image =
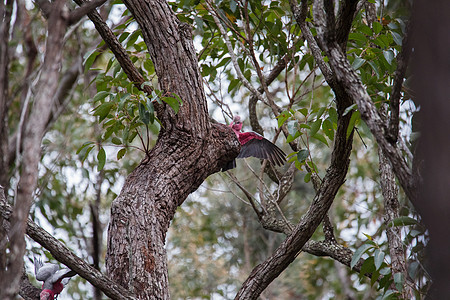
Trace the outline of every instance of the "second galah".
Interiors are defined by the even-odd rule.
[[[65,286],[72,276],[76,275],[75,271],[65,268],[61,269],[57,264],[51,264],[49,263],[43,264],[41,260],[34,257],[34,261],[35,271],[36,280],[43,281],[42,290],[40,294],[40,300],[51,300],[55,299],[62,291]]]
[[[254,132],[241,132],[242,126],[243,125],[240,116],[235,116],[232,123],[229,125],[235,133],[241,145],[241,150],[237,157],[238,158],[254,157],[262,159],[267,159],[271,164],[280,166],[284,164],[286,155],[281,149],[258,133]],[[222,171],[226,171],[235,167],[236,167],[236,161],[232,160],[225,165],[222,169]]]

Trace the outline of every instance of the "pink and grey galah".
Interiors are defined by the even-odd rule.
[[[49,263],[43,264],[41,259],[37,259],[34,256],[34,263],[36,280],[43,281],[42,290],[40,294],[40,300],[51,300],[56,299],[61,292],[72,276],[76,275],[75,272],[67,268],[61,268],[56,264],[51,264]]]
[[[259,134],[255,132],[241,132],[242,126],[243,125],[240,116],[236,115],[233,119],[233,122],[229,125],[235,133],[241,145],[241,150],[237,157],[238,158],[254,157],[262,159],[267,159],[271,164],[280,166],[284,164],[286,155],[281,149],[271,142]],[[222,168],[222,172],[236,167],[236,161],[234,160],[229,162]]]

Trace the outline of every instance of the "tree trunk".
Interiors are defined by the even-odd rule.
[[[207,107],[196,55],[193,45],[189,25],[180,23],[165,1],[142,1],[130,0],[124,2],[135,17],[141,29],[158,76],[160,89],[165,93],[172,93],[177,95],[184,101],[177,115],[167,104],[156,105],[156,110],[162,125],[158,141],[147,157],[128,177],[118,198],[114,200],[111,210],[111,219],[108,231],[108,246],[106,260],[106,265],[109,276],[141,299],[169,299],[169,295],[166,251],[164,247],[167,230],[178,206],[182,204],[188,195],[197,189],[207,176],[218,171],[228,161],[234,158],[239,153],[239,144],[232,130],[223,125],[210,123],[207,112]]]

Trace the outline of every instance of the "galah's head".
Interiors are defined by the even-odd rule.
[[[233,121],[231,125],[232,129],[235,131],[240,132],[241,129],[243,124],[242,123],[240,116],[236,115],[235,115],[233,119]]]

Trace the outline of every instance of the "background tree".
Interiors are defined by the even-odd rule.
[[[2,238],[2,277],[18,283],[22,256],[26,246],[20,243],[26,225],[29,236],[111,298],[169,298],[169,288],[173,298],[212,297],[254,299],[260,295],[267,298],[338,297],[353,299],[381,297],[422,298],[431,281],[422,265],[422,251],[429,238],[410,202],[417,203],[419,182],[412,167],[415,159],[410,120],[416,109],[408,81],[403,85],[411,50],[409,6],[399,2],[334,1],[272,2],[243,1],[204,2],[124,1],[125,6],[114,3],[92,10],[103,1],[64,7],[38,1],[39,9],[27,10],[21,2],[2,5],[2,33],[9,38],[2,45],[3,98],[2,102],[2,165],[9,170],[1,181],[15,205],[14,211],[2,201],[2,216],[9,239]],[[280,170],[253,160],[239,163],[237,170],[213,175],[240,150],[233,131],[210,120],[210,115],[223,124],[231,120],[233,112],[248,118],[251,128],[284,147],[290,162]],[[66,245],[101,270],[103,224],[109,223],[106,269],[109,279],[82,261],[26,217],[32,201],[31,217],[50,230],[63,231]],[[44,44],[32,28],[50,43],[43,55],[57,59],[43,60],[42,72],[33,72],[38,64],[32,63],[38,52],[23,45]],[[72,297],[86,298],[86,289],[82,283],[67,288]],[[90,22],[75,22],[86,13],[103,40],[99,42]],[[21,24],[23,14],[35,15],[29,27],[9,24]],[[15,294],[15,284],[3,291],[5,299]],[[28,280],[21,281],[23,297],[34,297],[24,289]],[[52,18],[61,18],[62,26],[52,26]],[[18,36],[20,28],[28,28],[26,37]],[[38,83],[36,90],[22,82]],[[84,72],[80,72],[80,59],[83,55]],[[31,61],[27,70],[23,69],[25,59]],[[92,233],[82,230],[92,223]]]

